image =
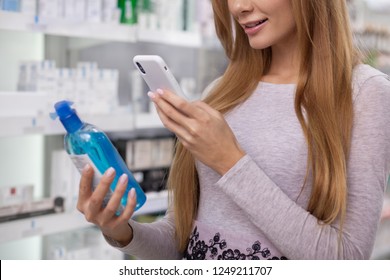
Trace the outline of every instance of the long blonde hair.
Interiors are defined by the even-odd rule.
[[[354,47],[349,26],[348,13],[345,0],[333,1],[292,0],[292,4],[300,50],[300,66],[295,101],[295,111],[304,133],[308,146],[308,167],[307,174],[313,175],[312,190],[307,210],[325,224],[333,223],[338,217],[343,222],[346,210],[347,188],[347,161],[349,153],[353,118],[352,93],[352,71],[357,62],[357,53]],[[226,1],[212,0],[217,34],[229,59],[229,64],[221,79],[204,101],[218,111],[224,114],[248,98],[258,84],[259,80],[269,69],[272,58],[271,48],[260,50],[251,48],[246,35],[236,21],[233,22]],[[185,250],[198,209],[199,193],[199,183],[194,159],[189,151],[178,142],[168,181],[169,190],[172,195],[178,244],[181,251]]]

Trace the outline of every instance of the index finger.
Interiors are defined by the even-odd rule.
[[[169,103],[178,110],[188,116],[197,118],[200,114],[201,116],[203,112],[201,109],[187,101],[183,98],[167,90],[163,91],[162,89],[158,89],[157,92],[161,98],[162,98],[167,102]]]

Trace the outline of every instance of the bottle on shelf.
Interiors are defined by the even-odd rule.
[[[137,0],[119,0],[118,3],[118,7],[120,8],[121,12],[120,22],[123,24],[128,24],[132,25],[137,23],[137,10],[136,12],[137,6]]]
[[[127,203],[128,192],[134,187],[137,199],[135,210],[138,210],[146,202],[146,196],[142,189],[139,185],[121,157],[117,150],[104,132],[95,126],[91,124],[83,122],[79,117],[76,112],[77,111],[70,106],[74,103],[67,101],[61,101],[56,103],[54,107],[56,112],[52,114],[52,119],[58,116],[60,120],[67,132],[64,139],[65,148],[80,173],[86,164],[90,164],[94,170],[94,177],[92,186],[95,190],[104,172],[112,166],[116,171],[115,178],[110,187],[110,189],[103,201],[103,206],[106,206],[117,184],[119,177],[123,174],[128,174],[128,186],[121,200],[121,204],[118,209],[116,214],[119,215],[124,209]]]

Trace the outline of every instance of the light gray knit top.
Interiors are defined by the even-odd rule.
[[[135,236],[128,246],[117,249],[142,259],[254,259],[368,259],[371,254],[379,221],[385,190],[390,172],[390,81],[388,76],[366,65],[358,65],[354,71],[353,88],[353,101],[355,115],[350,158],[348,162],[348,198],[347,211],[340,246],[338,246],[339,226],[337,222],[330,225],[322,225],[306,210],[310,194],[311,182],[310,177],[305,190],[301,191],[306,172],[307,158],[307,145],[294,110],[295,85],[260,83],[250,98],[227,114],[226,118],[246,155],[222,177],[200,162],[196,163],[200,181],[200,194],[199,209],[186,253],[181,255],[175,246],[173,213],[169,211],[163,219],[151,224],[141,224],[130,220]]]

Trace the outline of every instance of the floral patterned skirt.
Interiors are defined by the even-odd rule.
[[[224,232],[213,229],[197,221],[195,221],[192,233],[189,240],[188,246],[183,258],[189,260],[205,260],[209,259],[220,260],[253,260],[272,259],[277,260],[282,259],[286,259],[272,244],[265,242],[261,242],[258,237],[252,236],[244,236],[240,233]]]

